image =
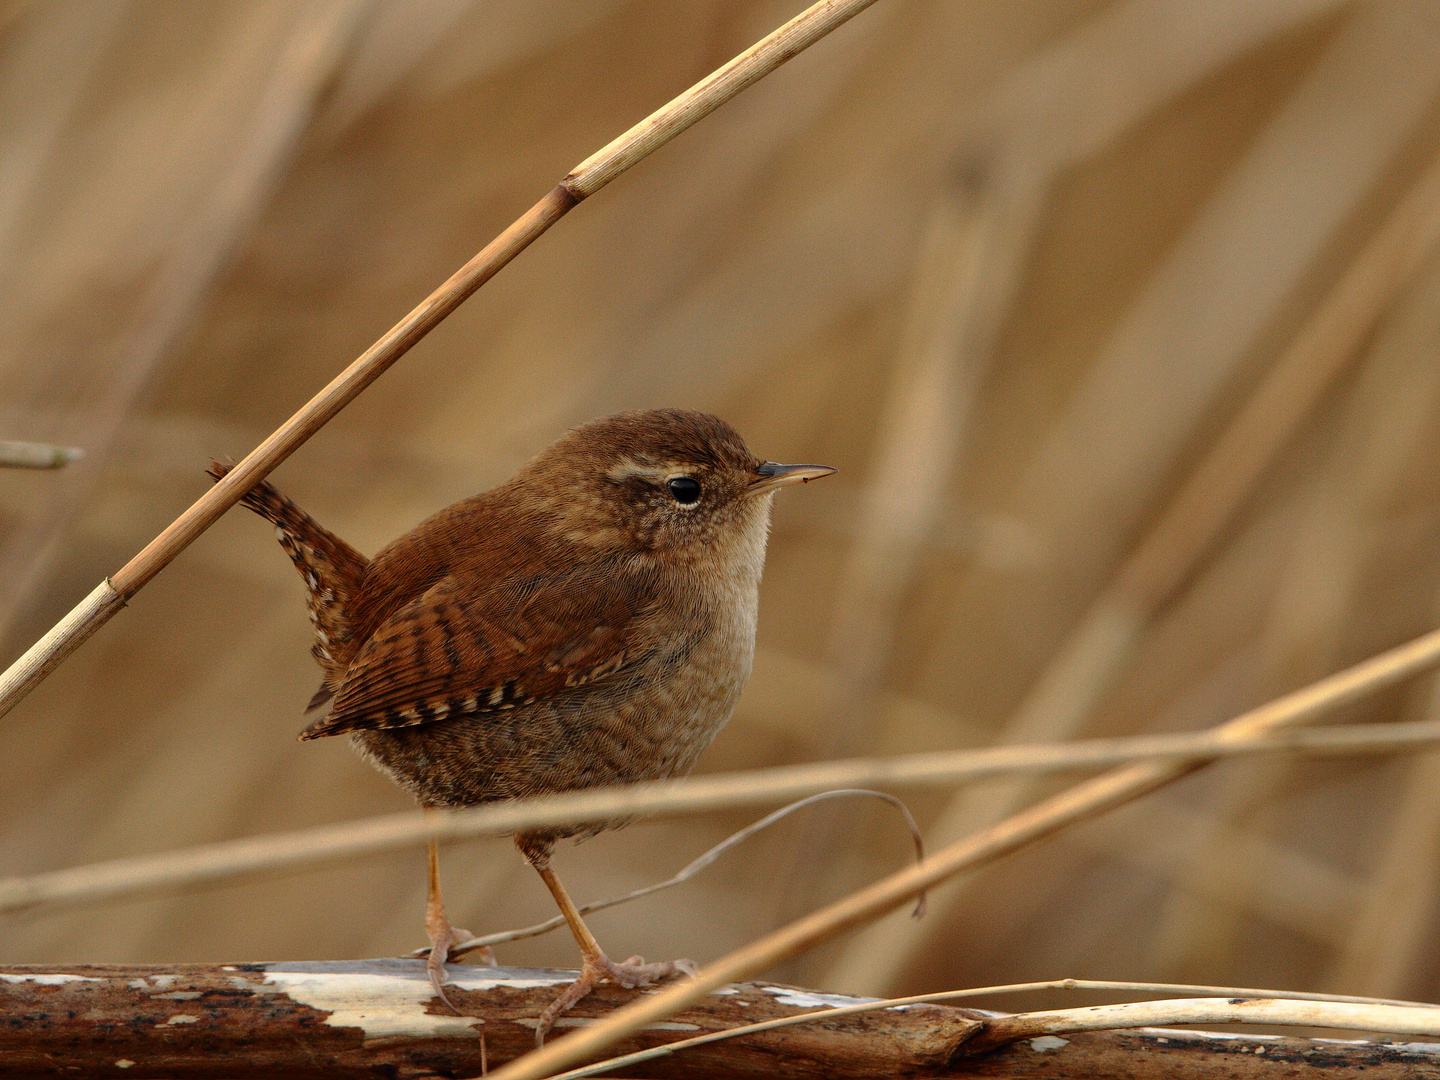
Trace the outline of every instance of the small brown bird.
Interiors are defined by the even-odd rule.
[[[276,526],[277,536],[305,579],[323,684],[309,706],[331,708],[300,735],[301,740],[347,733],[358,752],[429,807],[459,807],[575,789],[662,779],[686,774],[729,718],[751,669],[760,581],[774,491],[834,472],[828,466],[775,464],[755,457],[734,428],[714,416],[683,410],[654,410],[603,418],[572,430],[502,485],[442,510],[368,560],[264,482],[242,501]],[[682,971],[683,966],[608,959],[549,864],[556,840],[624,825],[624,821],[518,834],[516,844],[550,889],[584,956],[580,978],[545,1011],[536,1038],[601,979],[633,988]],[[449,950],[472,936],[449,925],[439,894],[436,846],[431,842],[429,865],[429,972],[440,998]]]

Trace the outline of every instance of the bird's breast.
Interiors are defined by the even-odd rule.
[[[704,628],[689,640],[682,659],[665,678],[656,679],[649,704],[664,729],[665,749],[659,754],[655,779],[687,773],[731,716],[752,668],[758,604],[756,588],[735,587],[723,590],[724,595],[708,596],[707,611],[694,622]]]

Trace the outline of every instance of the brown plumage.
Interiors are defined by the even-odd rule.
[[[705,413],[659,409],[598,420],[569,432],[506,483],[440,511],[368,561],[264,482],[242,501],[271,522],[306,583],[323,683],[311,706],[333,699],[329,711],[302,732],[302,740],[347,733],[359,752],[430,807],[458,807],[551,792],[672,777],[686,773],[730,716],[751,666],[758,592],[773,490],[834,471],[822,466],[781,466],[759,460],[729,424]],[[581,979],[543,1016],[539,1035],[600,977],[637,986],[675,970],[674,965],[613,964],[603,955],[548,865],[555,839],[618,823],[521,834],[516,842],[553,892],[586,957]],[[439,990],[447,951],[470,935],[451,928],[441,908],[431,846],[431,974]]]

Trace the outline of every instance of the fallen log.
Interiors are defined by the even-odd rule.
[[[420,960],[164,965],[65,965],[0,967],[0,1074],[8,1078],[245,1078],[474,1077],[533,1048],[535,1018],[573,972],[453,965],[448,993],[463,1015],[455,1015],[434,998]],[[795,1080],[896,1077],[952,1077],[1279,1078],[1304,1067],[1306,1076],[1440,1077],[1440,1044],[1351,1042],[1145,1029],[1026,1039],[974,1056],[960,1048],[998,1014],[938,1005],[915,1005],[824,1018],[823,1010],[861,1000],[766,983],[746,983],[724,988],[671,1020],[651,1026],[612,1050],[616,1055],[778,1017],[817,1012],[815,1021],[708,1044],[625,1068],[624,1076]],[[605,986],[561,1020],[555,1035],[585,1024],[641,993]]]

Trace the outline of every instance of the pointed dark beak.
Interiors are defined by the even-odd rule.
[[[830,466],[806,464],[781,464],[773,462],[766,462],[757,468],[757,478],[750,487],[749,493],[753,495],[768,493],[783,487],[807,482],[838,471]]]

